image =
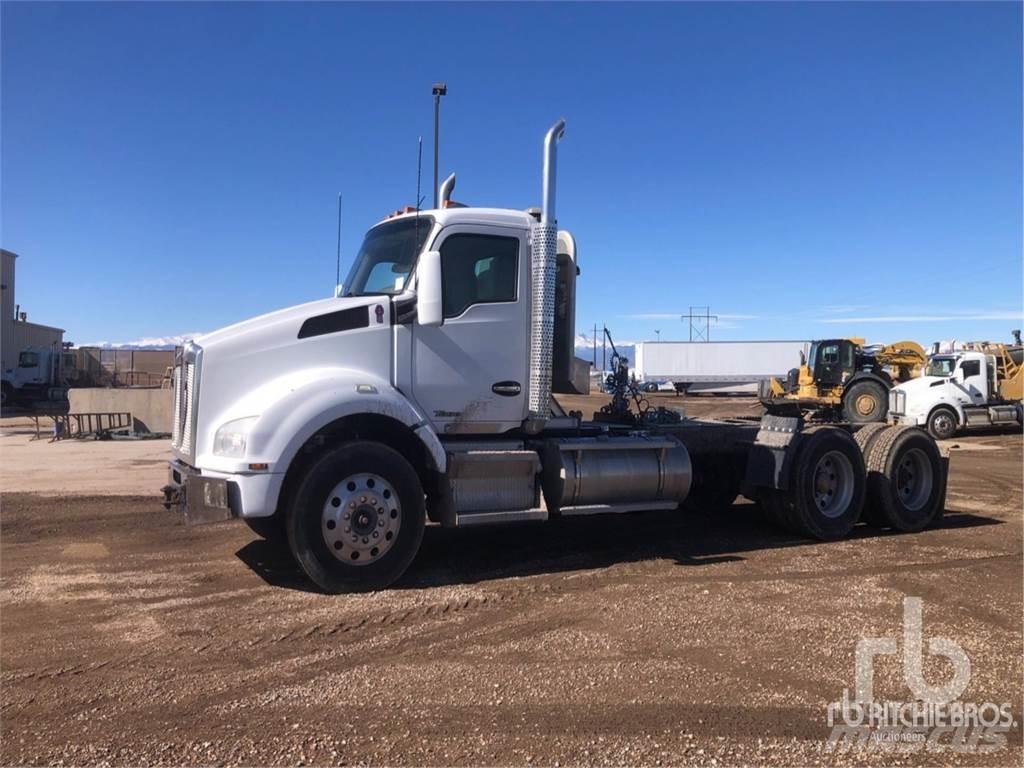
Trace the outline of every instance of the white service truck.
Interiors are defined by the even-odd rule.
[[[0,383],[0,404],[5,408],[25,408],[66,410],[68,406],[68,389],[67,378],[74,369],[74,354],[65,351],[62,345],[55,344],[51,346],[31,346],[19,351],[16,366],[3,371]]]
[[[889,395],[889,413],[893,422],[901,425],[924,426],[935,439],[949,439],[963,429],[986,426],[1024,424],[1024,366],[1019,346],[1011,347],[985,342],[967,343],[962,349],[930,356],[923,376],[910,380],[891,389]]]
[[[691,507],[707,510],[729,507],[740,492],[759,502],[770,518],[800,534],[828,540],[843,537],[862,519],[907,531],[925,528],[943,511],[946,471],[934,442],[922,429],[874,425],[857,432],[836,425],[805,428],[799,418],[768,416],[761,420],[700,421],[631,412],[622,391],[592,420],[552,412],[553,394],[587,391],[586,368],[575,365],[575,289],[579,258],[574,238],[555,221],[555,160],[565,121],[557,122],[543,141],[542,207],[525,211],[461,206],[451,200],[454,175],[442,184],[440,209],[397,212],[370,229],[342,288],[335,297],[297,306],[227,327],[186,344],[174,366],[175,411],[166,506],[182,510],[188,522],[240,517],[256,531],[289,547],[300,567],[319,588],[329,592],[386,587],[404,573],[418,550],[427,520],[448,527],[544,520],[580,515]],[[899,473],[907,460],[921,471]],[[869,482],[865,464],[876,467]]]

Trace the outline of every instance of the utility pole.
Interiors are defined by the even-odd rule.
[[[688,314],[681,315],[681,320],[689,321],[689,341],[694,341],[695,332],[698,341],[710,341],[710,325],[712,320],[717,321],[718,316],[710,314],[710,306],[690,306]],[[695,310],[704,310],[701,312],[695,312]]]
[[[595,322],[593,329],[593,366],[595,369],[597,368],[596,363],[597,358],[596,354],[597,340],[597,325]]]
[[[439,201],[438,197],[439,191],[438,185],[439,161],[439,115],[440,101],[441,97],[447,94],[447,88],[445,82],[435,82],[432,87],[432,94],[434,98],[434,166],[433,171],[434,209],[438,209]]]
[[[660,330],[656,329],[655,328],[656,338],[657,336],[657,341],[660,342]]]
[[[607,359],[606,355],[607,349],[607,330],[606,326],[603,326],[602,349],[602,371],[607,370]]]

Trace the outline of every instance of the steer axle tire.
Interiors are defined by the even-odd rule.
[[[378,442],[357,441],[329,450],[308,470],[292,500],[286,516],[286,526],[290,548],[298,564],[314,584],[325,592],[334,593],[380,589],[390,585],[404,573],[414,558],[422,541],[425,524],[424,494],[419,478],[407,460],[395,450]]]
[[[804,432],[799,446],[789,491],[780,501],[778,513],[791,530],[821,540],[836,540],[845,537],[859,521],[866,496],[866,485],[864,461],[857,443],[847,431],[833,427],[815,427]]]
[[[903,426],[889,428],[873,443],[867,458],[869,505],[872,510],[870,521],[874,524],[904,532],[920,531],[937,520],[944,512],[946,474],[944,463],[934,440],[920,428]]]

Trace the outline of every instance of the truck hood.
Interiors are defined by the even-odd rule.
[[[376,380],[391,381],[391,322],[390,299],[386,295],[324,299],[280,310],[245,321],[197,338],[195,342],[200,348],[196,445],[199,455],[210,451],[215,430],[226,421],[257,415],[272,404],[272,400],[309,382],[311,369],[334,366],[361,372]]]
[[[949,382],[949,378],[945,377],[931,376],[921,376],[895,386],[893,389],[906,393],[908,397],[922,393],[934,387],[937,388]]]
[[[277,310],[236,323],[203,335],[193,340],[205,350],[229,345],[243,337],[250,341],[253,336],[283,334],[295,339],[302,325],[307,319],[352,308],[378,303],[387,308],[388,298],[382,296],[348,297],[322,299]]]

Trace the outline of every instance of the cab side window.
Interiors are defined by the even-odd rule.
[[[472,304],[516,301],[517,287],[519,244],[519,238],[472,234],[456,234],[448,237],[441,246],[443,313],[445,318],[458,317]]]
[[[980,361],[974,360],[967,361],[964,361],[961,365],[962,374],[965,379],[972,376],[976,376],[980,374]]]
[[[823,364],[836,364],[839,360],[839,345],[832,344],[821,347],[821,360]]]

